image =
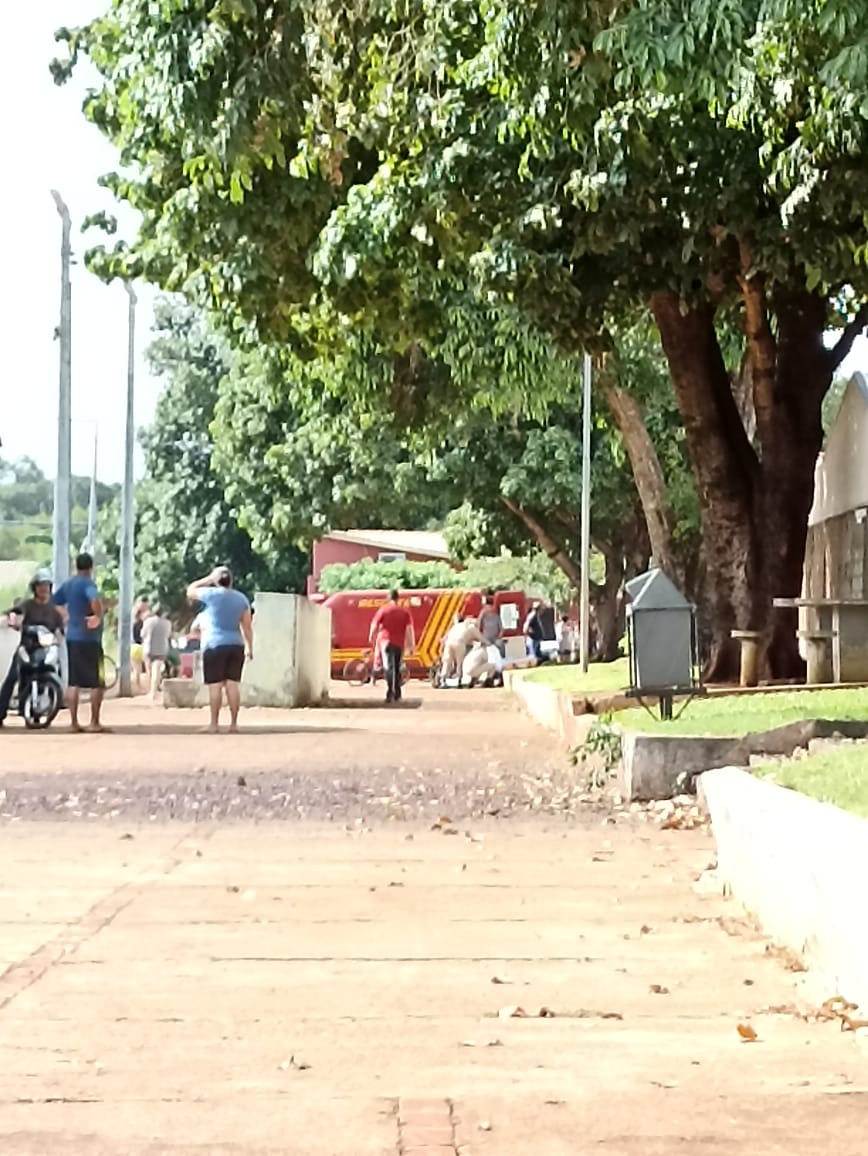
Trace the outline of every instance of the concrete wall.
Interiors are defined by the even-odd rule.
[[[868,823],[838,809],[756,778],[744,771],[730,767],[705,773],[698,781],[710,813],[718,851],[718,873],[723,884],[761,923],[770,937],[800,953],[824,985],[828,997],[838,993],[868,1010],[868,922],[863,918],[868,862]]]
[[[298,595],[259,593],[255,596],[254,635],[254,660],[245,664],[242,680],[242,703],[246,706],[258,706],[292,708],[313,705],[327,699],[330,673],[331,612]],[[193,679],[172,679],[165,684],[164,700],[167,706],[197,707],[207,704],[208,694],[201,681],[201,663],[196,661]]]
[[[861,373],[856,373],[847,386],[839,413],[828,436],[823,454],[819,457],[816,470],[814,503],[809,516],[809,524],[813,525],[852,510],[868,507],[868,383]]]

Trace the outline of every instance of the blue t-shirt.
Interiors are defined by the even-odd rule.
[[[196,597],[204,608],[201,618],[202,639],[201,644],[203,651],[225,646],[243,646],[244,640],[240,627],[241,617],[251,608],[248,599],[239,591],[231,588],[213,587],[205,587],[198,590]]]
[[[85,624],[85,618],[91,614],[91,604],[100,597],[98,589],[92,578],[84,575],[75,575],[62,584],[53,594],[53,601],[57,605],[66,607],[69,615],[66,633],[69,642],[88,642],[99,643],[102,638],[102,621],[96,629],[89,629]]]

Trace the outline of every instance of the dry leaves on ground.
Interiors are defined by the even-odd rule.
[[[498,1014],[498,1018],[502,1019],[517,1018],[553,1018],[555,1014],[552,1010],[544,1006],[526,1009],[518,1005],[508,1005],[499,1009]]]
[[[755,1029],[749,1024],[741,1023],[737,1025],[737,1032],[743,1042],[750,1043],[758,1041],[758,1035]]]

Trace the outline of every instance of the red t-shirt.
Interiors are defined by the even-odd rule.
[[[378,610],[374,619],[374,625],[379,627],[382,632],[382,638],[385,643],[403,648],[405,644],[407,628],[411,625],[411,616],[406,609],[394,603],[390,602]]]

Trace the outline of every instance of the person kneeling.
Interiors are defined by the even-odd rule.
[[[462,666],[462,684],[473,686],[491,682],[497,673],[497,665],[492,661],[487,646],[477,642],[471,649],[465,657]]]

